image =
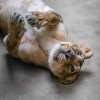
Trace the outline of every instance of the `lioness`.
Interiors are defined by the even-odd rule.
[[[49,68],[54,75],[58,77],[59,81],[63,83],[68,84],[74,81],[77,77],[83,63],[85,59],[92,57],[92,53],[91,49],[85,46],[80,45],[72,43],[73,42],[68,42],[68,35],[65,28],[63,24],[62,17],[51,8],[43,3],[42,0],[0,0],[0,27],[5,30],[7,34],[5,38],[4,39],[4,43],[9,53],[9,54],[26,62],[45,67]]]

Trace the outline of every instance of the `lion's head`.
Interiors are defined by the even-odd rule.
[[[49,59],[49,65],[51,70],[54,75],[58,77],[61,81],[61,82],[66,83],[70,83],[76,79],[77,75],[78,74],[85,59],[87,59],[91,57],[92,55],[93,54],[91,49],[85,46],[71,43],[72,42],[62,42],[58,44],[54,46],[54,47],[50,54]]]

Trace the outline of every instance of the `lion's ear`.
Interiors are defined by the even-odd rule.
[[[85,59],[87,59],[93,56],[93,52],[92,51],[89,47],[82,45],[80,45],[80,48],[82,51]]]

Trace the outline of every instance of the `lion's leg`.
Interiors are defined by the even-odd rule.
[[[32,27],[37,26],[35,27],[40,28],[46,26],[50,28],[56,27],[57,24],[61,22],[62,22],[62,17],[58,14],[54,12],[34,12],[26,16],[27,21]]]
[[[10,17],[8,28],[8,36],[5,37],[4,41],[6,45],[8,51],[12,56],[17,57],[18,57],[18,47],[20,43],[20,41],[24,33],[24,20],[22,16],[20,14],[14,13],[13,16]]]

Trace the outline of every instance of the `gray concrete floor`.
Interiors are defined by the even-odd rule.
[[[0,44],[0,100],[100,100],[100,53],[99,55],[100,49],[100,0],[49,0],[45,0],[49,6],[50,5],[52,7],[63,16],[64,22],[66,27],[67,27],[71,40],[77,43],[80,43],[85,44],[89,46],[93,49],[94,53],[94,55],[91,59],[86,61],[83,66],[81,71],[80,76],[73,84],[67,85],[62,84],[57,81],[47,69],[35,67],[35,66],[30,64],[26,64],[18,60],[13,58],[8,55],[6,49],[3,45],[1,41]]]

